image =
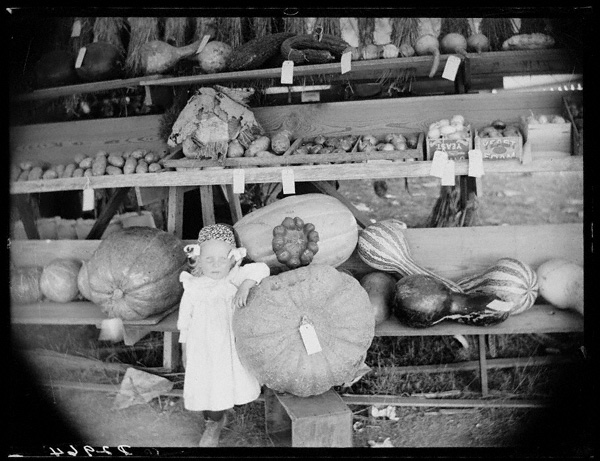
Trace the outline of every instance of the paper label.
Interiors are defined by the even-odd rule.
[[[507,302],[499,300],[494,300],[485,306],[491,309],[504,312],[509,311],[513,308],[514,304],[511,302]]]
[[[445,165],[443,174],[441,180],[441,186],[455,186],[455,160],[448,160]]]
[[[237,169],[233,169],[233,194],[239,194],[244,193],[245,189],[245,170],[240,168],[235,168]]]
[[[78,37],[81,35],[81,31],[82,25],[80,20],[78,19],[76,20],[75,20],[73,24],[72,29],[71,37],[73,38]]]
[[[300,333],[306,350],[308,355],[320,352],[322,349],[319,342],[316,332],[312,324],[303,322],[299,328]]]
[[[196,52],[196,54],[202,53],[201,52],[207,44],[210,39],[210,35],[204,35],[202,39]]]
[[[445,168],[446,163],[448,159],[447,153],[442,151],[435,151],[431,164],[430,175],[435,177],[442,178]]]
[[[293,82],[293,76],[294,62],[290,60],[285,60],[282,65],[281,78],[281,84],[292,84]]]
[[[341,59],[341,74],[345,74],[351,70],[351,61],[352,55],[351,51],[342,54]]]
[[[284,194],[295,194],[295,184],[294,173],[293,169],[289,168],[282,169],[282,186]]]
[[[95,198],[94,189],[90,188],[85,188],[83,191],[83,197],[82,210],[85,211],[89,211],[94,210],[95,206]]]
[[[86,47],[82,47],[79,51],[75,64],[75,68],[77,69],[81,67],[86,53]]]
[[[483,155],[480,149],[474,149],[469,151],[468,156],[468,176],[473,177],[480,177],[484,175],[483,162]]]
[[[301,93],[301,102],[319,102],[320,100],[320,92],[318,91],[306,91]]]
[[[454,81],[456,77],[461,61],[459,57],[454,55],[450,55],[447,60],[442,76],[442,78],[449,80]]]

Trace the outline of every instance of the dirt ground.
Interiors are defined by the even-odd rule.
[[[128,450],[137,455],[208,456],[195,450],[204,425],[200,415],[184,410],[182,400],[176,397],[164,397],[120,410],[113,409],[114,393],[69,389],[58,386],[36,386],[39,377],[24,370],[11,376],[12,391],[8,404],[10,455],[34,453],[39,456],[59,457],[52,450],[61,449],[69,456],[68,450],[78,450],[79,455],[89,456],[84,447],[107,447],[113,456]],[[573,383],[573,394],[560,397],[553,408],[507,409],[458,409],[397,407],[397,421],[370,417],[367,407],[350,407],[354,414],[353,446],[357,449],[369,447],[369,442],[384,442],[387,438],[396,449],[432,450],[437,448],[466,450],[466,454],[477,454],[479,449],[500,449],[500,454],[507,456],[524,453],[530,456],[590,457],[594,447],[592,434],[596,425],[589,408],[594,393],[578,383]],[[480,224],[487,225],[581,222],[583,218],[583,182],[581,173],[560,173],[552,175],[501,175],[485,177],[483,193],[480,198]],[[341,184],[340,191],[360,209],[375,218],[398,217],[412,227],[419,227],[427,218],[439,191],[439,182],[424,178],[409,180],[409,193],[405,189],[404,180],[388,181],[388,196],[382,199],[374,194],[371,181],[356,181]],[[274,449],[265,431],[263,401],[258,401],[236,408],[223,432],[220,446],[232,449],[235,456],[253,457],[255,449]],[[228,456],[224,449],[218,456]],[[17,370],[24,367],[16,362]]]

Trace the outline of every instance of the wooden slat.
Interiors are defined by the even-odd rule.
[[[202,220],[204,226],[211,225],[216,223],[215,216],[214,204],[213,195],[213,191],[212,186],[200,186],[200,198],[201,204]]]
[[[127,196],[131,187],[116,189],[112,194],[108,202],[95,222],[86,239],[91,240],[97,240],[103,235],[111,220]]]
[[[184,192],[184,188],[180,187],[169,187],[167,210],[167,231],[175,235],[180,238],[182,237],[183,215]]]
[[[40,238],[38,229],[37,228],[33,212],[27,196],[16,196],[15,198],[16,206],[17,208],[26,233],[29,239],[38,239]]]
[[[548,406],[552,403],[547,401],[517,400],[501,399],[497,400],[467,399],[431,399],[415,397],[404,397],[393,395],[360,395],[342,394],[340,398],[348,405],[378,405],[385,406],[389,405],[396,406],[425,407],[471,408],[540,408]]]

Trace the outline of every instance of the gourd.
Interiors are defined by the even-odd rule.
[[[281,45],[281,55],[287,60],[291,60],[298,64],[309,64],[328,63],[340,58],[343,52],[349,48],[349,44],[339,37],[329,34],[323,34],[318,37],[314,34],[299,34],[286,39]]]
[[[435,274],[431,271],[417,264],[412,257],[408,244],[402,231],[404,224],[396,219],[386,219],[370,225],[363,229],[358,238],[357,247],[357,252],[361,260],[374,269],[386,272],[394,272],[403,276],[415,274],[428,275],[438,280],[452,290],[458,292],[463,291],[458,284]]]
[[[234,228],[239,238],[241,246],[247,248],[247,257],[256,262],[264,262],[272,269],[286,270],[286,266],[278,261],[272,247],[273,229],[281,223],[285,217],[299,217],[306,223],[312,223],[319,235],[318,252],[314,257],[312,264],[326,264],[336,267],[348,259],[355,249],[358,237],[358,228],[355,217],[341,201],[329,195],[315,193],[290,196],[273,202],[246,215],[234,224]]]
[[[186,46],[178,47],[173,46],[165,42],[158,40],[154,40],[144,43],[140,48],[140,53],[143,71],[146,75],[166,72],[178,63],[182,59],[192,56],[197,50],[200,44],[200,40],[194,42]]]
[[[363,366],[367,351],[373,339],[375,323],[367,293],[355,278],[328,265],[313,264],[263,279],[259,285],[251,290],[245,308],[236,310],[233,317],[233,329],[236,340],[236,346],[241,362],[259,381],[275,391],[286,392],[302,397],[322,394],[333,386],[351,382]],[[314,328],[321,351],[309,355],[298,328],[304,323]]]
[[[488,305],[498,298],[494,295],[482,293],[465,294],[453,292],[437,279],[428,275],[417,274],[404,277],[397,282],[393,301],[393,312],[400,322],[412,327],[421,328],[429,327],[445,320],[453,320],[464,324],[478,326],[487,326],[496,324],[505,320],[509,315],[508,311],[495,309]]]
[[[213,41],[206,44],[206,45],[198,55],[198,61],[202,70],[207,73],[215,73],[224,71],[227,66],[227,62],[232,52],[231,46],[226,43],[219,41]]]
[[[430,34],[424,34],[419,37],[415,43],[414,47],[416,54],[420,56],[425,55],[433,55],[433,59],[432,66],[429,73],[429,77],[432,78],[436,73],[439,66],[440,56],[439,45],[439,41],[434,35]]]
[[[482,272],[462,279],[458,281],[458,285],[467,293],[479,292],[484,293],[493,294],[499,297],[503,301],[513,303],[513,307],[510,311],[511,315],[519,314],[527,310],[533,306],[538,296],[538,279],[535,271],[527,264],[513,258],[501,258],[492,266]]]
[[[98,41],[91,43],[85,46],[86,50],[81,66],[76,69],[77,74],[82,81],[89,82],[121,78],[124,73],[124,56],[120,49],[111,43]]]
[[[466,56],[467,42],[464,36],[458,33],[448,33],[442,38],[441,43],[441,48],[442,52],[447,54],[454,53],[460,54],[462,56]]]
[[[81,261],[67,258],[57,258],[44,266],[40,279],[40,287],[44,296],[51,301],[65,303],[73,301],[78,296],[79,292],[77,284],[77,279],[81,266]]]
[[[388,319],[391,315],[392,306],[392,302],[395,290],[396,280],[393,276],[387,273],[378,271],[374,271],[363,276],[360,281],[361,286],[366,290],[374,311],[375,323],[377,325]]]
[[[471,34],[467,39],[467,50],[472,51],[479,53],[489,51],[490,47],[489,39],[483,34],[479,33]]]
[[[276,255],[278,261],[291,269],[310,264],[318,250],[319,235],[312,223],[306,223],[299,217],[292,218],[287,216],[278,227],[277,225],[273,230],[272,248]]]
[[[10,290],[11,302],[18,304],[27,304],[37,302],[43,300],[43,294],[40,285],[40,280],[43,268],[35,266],[29,267],[12,267],[10,273]]]
[[[546,261],[539,266],[537,270],[537,274],[539,286],[539,294],[547,301],[556,307],[562,309],[574,309],[583,315],[584,297],[584,276],[583,267],[571,261],[559,258],[555,258]]]
[[[281,45],[286,39],[296,35],[291,32],[282,32],[255,38],[234,49],[228,59],[227,67],[228,71],[247,70],[256,69],[265,63],[271,58],[279,54]]]
[[[184,290],[179,280],[180,273],[186,268],[187,260],[182,241],[174,235],[155,228],[134,226],[117,230],[106,237],[97,248],[87,263],[88,278],[91,300],[100,306],[107,315],[125,320],[139,320],[166,311],[179,301]]]
[[[36,63],[34,67],[35,78],[37,87],[42,88],[55,87],[72,84],[78,81],[78,76],[75,70],[75,56],[70,52],[62,50],[56,50],[43,55]]]

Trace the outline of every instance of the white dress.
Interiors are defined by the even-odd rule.
[[[186,343],[187,362],[185,372],[183,397],[185,409],[195,411],[219,411],[231,408],[235,405],[241,405],[255,400],[260,395],[260,383],[241,363],[236,350],[232,326],[232,319],[234,310],[233,299],[239,285],[246,279],[252,279],[258,283],[269,274],[269,267],[263,263],[254,263],[243,266],[235,266],[225,278],[217,280],[204,276],[197,277],[187,272],[182,272],[179,276],[185,290],[180,303],[177,327],[180,331],[179,342]]]

